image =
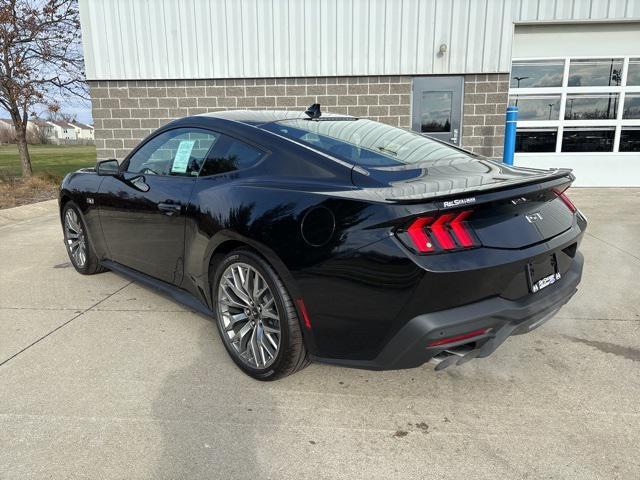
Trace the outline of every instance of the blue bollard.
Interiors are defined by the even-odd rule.
[[[505,135],[503,157],[503,162],[509,165],[513,165],[514,159],[516,135],[516,131],[518,112],[518,106],[508,106],[506,112],[506,118]]]

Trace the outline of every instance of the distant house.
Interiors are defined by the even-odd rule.
[[[0,143],[9,143],[15,141],[15,129],[12,120],[8,119],[0,119]]]
[[[0,119],[0,130],[14,130],[13,121],[10,119]]]
[[[37,119],[33,119],[28,121],[27,128],[27,133],[35,137],[35,141],[39,142],[48,143],[58,143],[57,133],[55,129],[48,121]]]
[[[52,127],[55,134],[55,138],[57,139],[57,143],[74,143],[78,139],[76,129],[72,124],[64,121],[48,121],[47,123]]]
[[[68,123],[75,128],[76,134],[76,138],[80,141],[89,141],[94,142],[94,129],[92,126],[88,125],[78,122],[74,121]]]

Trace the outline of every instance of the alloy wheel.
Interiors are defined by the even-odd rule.
[[[261,369],[269,367],[276,359],[280,347],[281,337],[281,320],[273,293],[262,275],[254,268],[246,263],[236,262],[227,267],[220,278],[217,295],[218,303],[218,319],[225,341],[237,354],[240,359],[249,367]]]
[[[87,248],[86,239],[79,216],[73,208],[68,208],[65,214],[64,226],[65,230],[65,238],[71,256],[78,268],[82,268],[85,266],[87,259]]]

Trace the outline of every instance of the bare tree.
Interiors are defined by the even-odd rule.
[[[47,119],[51,121],[75,122],[77,118],[77,114],[68,113],[63,111],[60,106],[57,102],[53,102],[48,106],[47,111]]]
[[[82,52],[80,45],[80,26],[77,0],[0,0],[0,105],[8,111],[15,127],[17,144],[22,166],[22,176],[32,176],[32,170],[26,135],[29,111],[37,104],[53,104],[58,96],[75,95],[86,96]]]

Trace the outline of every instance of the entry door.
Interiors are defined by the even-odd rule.
[[[419,77],[413,79],[412,118],[412,130],[458,146],[460,145],[462,133],[461,127],[463,92],[464,80],[462,76],[433,76],[429,77]]]

